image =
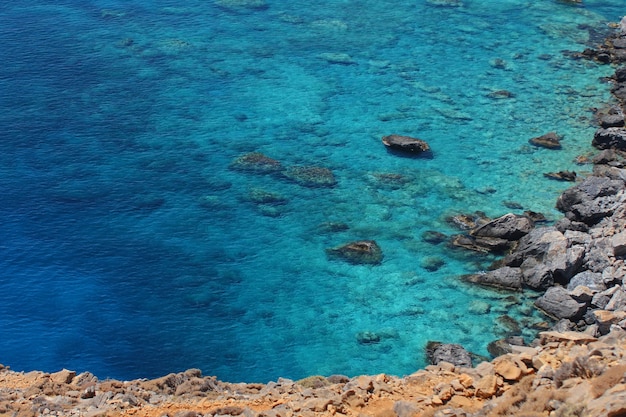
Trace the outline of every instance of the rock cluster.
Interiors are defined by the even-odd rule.
[[[91,374],[63,370],[52,374],[40,372],[14,372],[0,365],[0,414],[19,417],[42,416],[140,416],[151,417],[242,416],[246,417],[341,416],[409,417],[413,416],[462,417],[531,415],[536,416],[559,416],[572,415],[617,416],[626,411],[626,332],[614,325],[608,335],[597,338],[574,332],[544,332],[532,347],[511,346],[512,352],[472,368],[470,364],[455,365],[444,360],[402,378],[383,374],[350,378],[343,376],[313,376],[297,381],[283,379],[265,384],[222,382],[213,377],[204,377],[199,370],[193,369],[152,380],[135,380],[131,381],[99,380]],[[433,353],[444,358],[450,352]]]

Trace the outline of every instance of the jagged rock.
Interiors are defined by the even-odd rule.
[[[477,397],[485,399],[493,397],[497,392],[498,387],[497,383],[497,379],[495,375],[486,375],[475,383],[476,393]]]
[[[530,139],[529,143],[535,146],[541,147],[549,149],[561,149],[561,143],[560,145],[561,136],[554,132],[550,132],[541,136]]]
[[[579,221],[590,225],[596,223],[601,219],[612,214],[615,209],[615,196],[620,190],[624,189],[624,181],[592,176],[588,177],[579,184],[563,192],[557,201],[556,208],[565,214],[570,220]]]
[[[337,257],[345,261],[355,264],[371,264],[373,265],[382,263],[383,255],[382,250],[376,242],[372,240],[364,240],[362,241],[357,241],[346,244],[337,248],[327,249],[327,254],[333,257]]]
[[[565,181],[572,182],[576,181],[577,176],[576,172],[572,171],[557,171],[559,172],[554,172],[544,173],[543,175],[548,178],[553,179],[560,181]]]
[[[446,217],[446,222],[452,226],[457,228],[461,230],[468,230],[476,228],[483,225],[487,223],[491,220],[485,214],[481,212],[477,212],[472,214],[459,214],[451,216]]]
[[[442,362],[447,362],[457,366],[470,368],[472,365],[471,355],[460,345],[456,344],[447,344],[439,342],[431,342],[426,345],[426,352],[428,359],[431,364],[436,365]]]
[[[519,291],[522,289],[522,282],[523,276],[520,268],[509,267],[507,266],[495,270],[477,274],[467,275],[463,277],[466,281],[473,283],[504,289]]]
[[[603,335],[607,334],[610,330],[611,325],[616,324],[625,319],[626,319],[626,312],[620,311],[596,310],[592,312],[592,314],[598,326],[599,332]]]
[[[388,148],[414,154],[419,154],[431,151],[428,143],[423,140],[407,136],[397,135],[393,134],[393,135],[384,136],[382,139],[383,144]]]
[[[626,150],[626,129],[622,127],[611,127],[607,128],[601,128],[596,131],[592,143],[593,146],[599,149],[609,149]]]
[[[611,242],[612,247],[613,251],[613,255],[616,257],[622,257],[626,256],[626,232],[620,232],[612,237]]]
[[[315,166],[292,166],[283,171],[284,177],[300,185],[307,187],[332,187],[336,185],[336,180],[332,171],[328,168]]]
[[[534,226],[533,222],[530,218],[509,213],[493,220],[483,225],[475,227],[470,233],[476,237],[494,238],[505,239],[510,241],[519,239],[530,232]]]
[[[543,296],[536,300],[535,306],[550,316],[560,319],[578,320],[582,317],[586,309],[586,304],[577,302],[570,296],[565,288],[558,286],[560,287],[555,287],[549,288]]]
[[[625,123],[624,118],[622,115],[616,114],[607,114],[609,115],[604,115],[600,120],[600,124],[602,128],[620,127],[624,127]]]
[[[539,261],[533,257],[529,257],[523,261],[520,267],[522,274],[522,285],[535,290],[545,290],[553,285],[554,285],[554,276],[553,271],[549,266],[544,263]]]
[[[261,153],[253,152],[241,156],[235,159],[230,166],[233,169],[255,173],[262,174],[270,174],[280,172],[282,169],[282,165],[280,162]]]
[[[596,292],[600,292],[605,290],[606,286],[602,277],[602,274],[600,273],[589,271],[584,271],[577,274],[570,280],[566,288],[570,291],[574,290],[578,286],[584,286]]]

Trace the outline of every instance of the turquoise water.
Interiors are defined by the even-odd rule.
[[[0,187],[0,362],[19,370],[68,368],[121,379],[157,376],[194,367],[227,381],[265,381],[319,374],[408,374],[425,365],[424,346],[430,340],[459,343],[477,354],[487,355],[486,344],[508,333],[498,318],[507,313],[525,326],[545,319],[532,309],[532,294],[514,296],[469,286],[457,276],[484,269],[495,259],[424,242],[422,233],[429,230],[457,233],[445,220],[448,215],[481,210],[494,217],[510,211],[511,202],[558,219],[553,206],[558,193],[570,185],[542,178],[545,171],[591,169],[572,162],[577,155],[588,154],[594,129],[590,109],[609,100],[608,88],[598,80],[613,69],[567,58],[562,51],[579,51],[599,40],[608,22],[620,19],[624,2],[586,0],[583,7],[556,1],[489,0],[385,2],[372,1],[325,1],[313,7],[302,1],[242,0],[190,1],[66,1],[51,3],[17,0],[0,6]],[[338,183],[333,187],[309,187],[276,175],[262,175],[231,168],[234,159],[256,151],[280,161],[283,167],[318,166],[332,170]],[[375,239],[384,252],[382,265],[354,265],[327,258],[325,249],[359,239]],[[412,135],[430,142],[434,158],[404,158],[387,152],[379,139],[393,133]],[[564,137],[561,151],[532,148],[527,139],[555,130]],[[378,334],[379,343],[358,343],[364,331]]]

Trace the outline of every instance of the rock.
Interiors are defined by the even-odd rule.
[[[510,290],[519,291],[522,289],[522,282],[523,276],[520,268],[515,268],[506,266],[501,268],[483,273],[468,275],[464,276],[463,279],[472,283]]]
[[[512,352],[511,344],[505,339],[500,339],[492,341],[488,344],[487,349],[492,357],[497,357]]]
[[[431,364],[436,365],[441,362],[447,362],[456,366],[472,368],[472,362],[470,354],[460,345],[456,344],[447,344],[439,342],[431,342],[433,341],[427,343],[426,352],[428,359]]]
[[[565,318],[565,319],[576,320],[581,319],[586,309],[586,304],[577,302],[570,296],[565,288],[558,286],[560,287],[555,287],[549,288],[543,296],[536,300],[535,306],[550,316],[560,319]]]
[[[270,174],[280,172],[282,169],[282,164],[278,161],[258,152],[253,152],[240,156],[231,163],[230,167],[237,170],[261,174]]]
[[[65,369],[55,373],[50,374],[50,378],[54,383],[59,384],[67,384],[71,383],[73,379],[76,375],[76,372]]]
[[[576,344],[586,344],[592,342],[597,341],[597,338],[582,333],[570,331],[559,332],[551,331],[539,332],[540,342],[543,346],[544,345],[550,342],[572,342]]]
[[[572,182],[576,181],[577,174],[573,171],[560,171],[556,172],[544,173],[544,177],[561,181],[565,181]]]
[[[452,226],[457,228],[461,230],[468,230],[476,228],[489,222],[491,220],[486,217],[484,213],[480,212],[477,212],[472,214],[459,214],[451,216],[446,217],[446,222]]]
[[[599,273],[588,271],[583,271],[583,272],[576,274],[570,281],[567,286],[567,288],[570,292],[579,286],[583,286],[587,287],[593,291],[598,292],[604,291],[606,287],[601,273]]]
[[[227,9],[231,11],[240,12],[246,10],[254,11],[255,10],[264,10],[268,8],[268,6],[265,0],[215,0],[216,4],[221,7]]]
[[[424,232],[423,232],[421,236],[424,241],[431,244],[436,245],[445,242],[448,238],[449,237],[445,234],[437,231],[428,230]]]
[[[259,188],[254,188],[249,191],[247,198],[250,202],[257,204],[272,205],[283,205],[289,201],[286,197],[276,193]]]
[[[608,310],[618,311],[616,310],[626,311],[626,291],[618,287],[619,288],[615,291],[610,300],[604,308]]]
[[[560,195],[557,201],[556,208],[562,212],[571,220],[578,221],[591,225],[596,223],[601,219],[612,214],[615,208],[614,197],[618,192],[624,188],[624,182],[600,177],[590,176],[585,179],[579,184],[567,190]]]
[[[494,361],[495,372],[506,380],[509,381],[518,381],[522,376],[522,371],[514,361],[508,356],[504,356]]]
[[[541,136],[530,139],[529,143],[535,146],[541,147],[549,149],[561,149],[561,145],[560,143],[561,137],[554,132],[550,132]]]
[[[525,259],[520,268],[522,272],[522,285],[535,290],[545,290],[554,285],[554,277],[552,269],[549,266],[535,258],[530,257]]]
[[[317,56],[322,59],[331,64],[348,65],[356,65],[357,63],[349,54],[343,53],[334,53],[329,52],[325,53],[322,53]]]
[[[616,324],[625,319],[626,319],[626,312],[620,311],[596,310],[592,312],[592,314],[595,320],[599,330],[602,335],[609,333],[611,325]]]
[[[327,249],[327,254],[331,256],[336,257],[353,264],[369,264],[373,265],[380,264],[383,259],[383,254],[381,249],[375,241],[371,240],[364,240],[362,241],[357,241],[346,244],[337,248]]]
[[[438,270],[445,265],[445,260],[437,256],[429,256],[424,258],[423,258],[421,262],[420,261],[420,266],[430,272],[433,272]]]
[[[611,240],[611,244],[614,257],[622,257],[626,256],[626,233],[624,231],[614,235]]]
[[[624,117],[622,115],[616,114],[607,114],[609,115],[604,115],[600,120],[600,124],[602,128],[607,129],[605,128],[618,127],[624,127],[625,125]]]
[[[327,168],[315,166],[292,166],[283,171],[283,175],[288,179],[300,185],[307,187],[332,187],[336,185],[336,180],[332,171]]]
[[[527,217],[510,213],[490,221],[483,225],[475,227],[470,233],[476,237],[499,238],[511,241],[519,239],[530,232],[534,226],[533,222]]]
[[[626,129],[622,127],[611,127],[607,128],[601,128],[596,131],[592,143],[593,146],[599,149],[609,149],[626,150]]]
[[[406,136],[391,134],[393,135],[384,136],[382,139],[383,144],[388,148],[414,154],[419,154],[431,151],[430,150],[430,147],[427,142],[423,141],[423,140]]]
[[[373,344],[378,343],[382,340],[380,335],[373,332],[367,331],[362,331],[364,332],[359,332],[356,337],[359,344]]]
[[[495,375],[486,375],[475,383],[476,392],[476,396],[480,398],[487,399],[493,397],[497,392],[498,387],[497,384],[497,379]]]

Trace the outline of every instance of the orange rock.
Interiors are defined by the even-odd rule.
[[[477,397],[486,399],[491,397],[495,395],[497,391],[497,379],[495,375],[487,375],[482,378],[475,384],[476,390],[476,395]]]

